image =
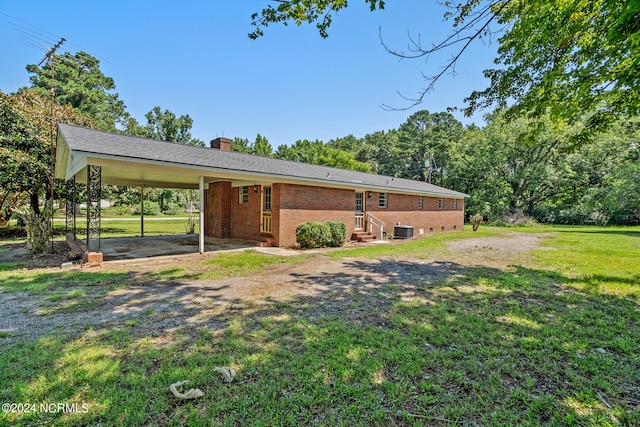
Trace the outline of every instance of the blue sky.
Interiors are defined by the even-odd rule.
[[[498,45],[477,43],[458,64],[456,77],[446,75],[419,107],[406,111],[384,111],[379,105],[407,106],[396,91],[412,97],[425,85],[420,72],[430,75],[437,73],[448,54],[428,60],[398,60],[384,51],[377,32],[381,26],[386,43],[406,51],[409,32],[427,45],[444,37],[450,29],[450,22],[443,22],[444,9],[435,1],[415,0],[388,1],[384,11],[369,12],[363,0],[352,0],[350,7],[336,15],[327,39],[322,39],[312,24],[303,27],[271,25],[262,38],[252,42],[246,35],[252,31],[250,15],[268,5],[268,0],[224,1],[140,1],[0,0],[0,59],[0,90],[9,93],[29,84],[25,65],[39,63],[47,49],[61,37],[67,39],[60,52],[86,51],[99,59],[101,70],[115,80],[117,92],[135,118],[144,123],[144,114],[156,106],[181,114],[189,114],[194,120],[192,135],[207,142],[218,136],[247,138],[252,142],[258,133],[267,137],[274,148],[281,144],[289,145],[300,139],[327,141],[350,134],[361,137],[368,133],[396,128],[415,112],[423,108],[433,112],[446,111],[447,106],[460,106],[472,90],[487,87],[481,71],[491,66]],[[454,113],[463,123],[482,124],[481,114],[469,119]],[[41,44],[25,38],[24,29],[37,31]]]

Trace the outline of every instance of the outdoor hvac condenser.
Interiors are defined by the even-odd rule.
[[[394,228],[394,238],[400,238],[404,239],[413,238],[414,234],[414,228],[413,226],[405,225],[396,225]]]

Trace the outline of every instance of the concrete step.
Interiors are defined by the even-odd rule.
[[[261,240],[258,245],[260,247],[273,247],[274,245],[274,239],[271,237],[266,237],[262,236],[261,239]]]

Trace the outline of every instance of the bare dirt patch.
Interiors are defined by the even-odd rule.
[[[29,269],[39,268],[58,267],[66,260],[70,250],[65,242],[55,241],[53,245],[53,253],[34,255],[29,253],[24,242],[20,242],[6,243],[0,246],[0,264],[19,264]]]
[[[309,301],[308,313],[313,316],[342,315],[349,317],[372,316],[399,299],[410,299],[422,296],[424,289],[462,275],[471,267],[481,265],[485,268],[504,268],[513,256],[538,248],[543,236],[523,233],[509,233],[503,237],[475,238],[450,242],[447,250],[435,259],[417,259],[409,257],[372,259],[360,258],[347,258],[335,261],[319,255],[308,262],[286,267],[271,267],[257,275],[216,280],[171,279],[165,280],[147,276],[147,272],[184,265],[190,257],[147,259],[122,263],[106,263],[102,268],[86,269],[104,273],[126,270],[126,276],[116,288],[109,282],[83,287],[83,296],[77,300],[49,300],[41,295],[29,295],[25,292],[0,292],[0,307],[2,314],[0,325],[0,343],[9,344],[20,339],[31,339],[54,333],[77,334],[89,328],[110,328],[127,324],[139,334],[161,336],[174,330],[195,331],[203,327],[216,330],[224,325],[225,314],[237,309],[247,312],[275,302]],[[40,260],[30,260],[18,247],[0,252],[2,262],[22,262],[36,266]],[[64,271],[59,268],[41,269],[43,274],[56,274]],[[65,292],[74,291],[71,286]]]
[[[547,233],[532,234],[517,232],[510,232],[500,236],[496,236],[464,239],[448,242],[448,246],[453,258],[464,264],[469,265],[480,263],[494,267],[503,267],[519,255],[525,254],[530,251],[536,249],[552,249],[546,247],[540,246],[540,242],[551,234]]]

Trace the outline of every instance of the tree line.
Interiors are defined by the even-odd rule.
[[[501,112],[489,115],[484,126],[464,126],[449,113],[431,113],[423,110],[415,113],[396,129],[376,132],[357,138],[350,136],[329,141],[327,145],[353,154],[356,160],[369,164],[373,172],[410,179],[423,180],[469,194],[465,204],[465,215],[481,214],[490,221],[499,221],[515,214],[550,223],[608,225],[613,224],[640,225],[640,122],[637,118],[615,121],[599,132],[591,132],[585,141],[583,130],[589,124],[578,122],[570,124],[548,116],[507,120]]]

